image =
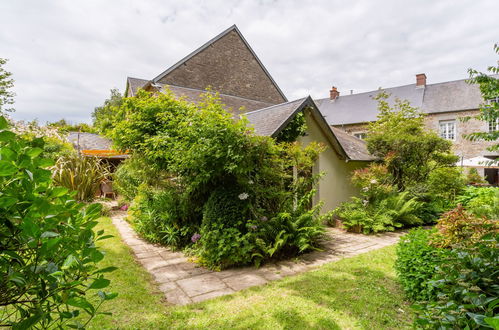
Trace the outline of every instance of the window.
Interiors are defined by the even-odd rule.
[[[489,132],[494,132],[499,131],[499,118],[494,119],[496,120],[492,120],[488,122],[489,126]]]
[[[353,134],[355,137],[360,139],[363,140],[367,137],[367,133],[363,132],[359,132],[361,133],[355,133]]]
[[[450,140],[455,140],[456,138],[456,124],[455,120],[447,120],[445,121],[440,121],[439,125],[440,129],[440,136],[445,139]]]

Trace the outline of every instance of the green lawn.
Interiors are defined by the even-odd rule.
[[[107,253],[104,263],[121,268],[108,276],[112,281],[111,291],[119,292],[119,297],[102,306],[102,311],[112,312],[113,316],[99,316],[90,323],[89,327],[97,329],[110,328],[156,329],[177,328],[225,328],[302,329],[306,328],[339,329],[391,329],[410,328],[411,320],[410,310],[396,281],[393,266],[396,253],[393,246],[326,265],[315,271],[277,281],[265,286],[248,289],[232,295],[183,307],[169,306],[152,282],[149,274],[135,262],[128,249],[121,241],[109,218],[102,218],[99,227],[116,236],[104,242],[103,246]]]

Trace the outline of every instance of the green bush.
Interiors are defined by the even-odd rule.
[[[466,188],[463,194],[457,198],[457,202],[461,204],[469,211],[477,216],[481,217],[485,217],[496,220],[499,219],[499,188],[493,187],[473,187],[471,186]]]
[[[149,241],[155,243],[161,243],[176,248],[181,248],[187,245],[191,236],[200,224],[200,219],[196,222],[189,218],[189,207],[181,197],[182,192],[172,186],[168,188],[155,188],[142,184],[138,189],[137,195],[130,208],[130,215],[132,220],[132,224],[137,233]]]
[[[435,329],[479,329],[492,328],[497,329],[499,325],[499,279],[497,266],[499,259],[499,233],[486,235],[481,241],[471,246],[465,247],[459,247],[450,251],[448,255],[439,266],[429,284],[437,294],[435,299],[415,305],[419,315],[416,323],[421,327]]]
[[[279,142],[272,138],[255,135],[245,118],[235,121],[232,114],[228,112],[213,93],[206,93],[198,104],[176,99],[172,93],[151,94],[141,90],[136,97],[124,99],[121,105],[112,109],[121,120],[117,120],[110,134],[119,148],[129,151],[133,156],[122,165],[115,176],[118,191],[128,200],[133,200],[131,208],[131,221],[140,235],[151,241],[180,248],[186,247],[199,257],[200,262],[212,268],[222,268],[241,264],[258,263],[266,259],[288,253],[298,253],[316,247],[319,234],[323,227],[316,214],[310,214],[311,204],[309,193],[320,176],[312,173],[313,164],[324,147],[316,142],[303,147],[298,142]],[[303,128],[303,115],[299,114],[292,126],[280,140],[294,140]],[[306,195],[309,201],[302,207],[294,205]],[[261,218],[267,218],[275,227],[260,225]],[[192,250],[188,242],[195,242]],[[273,236],[269,234],[271,229],[276,231]]]
[[[215,190],[210,196],[204,206],[202,223],[205,228],[209,228],[213,223],[222,224],[229,227],[234,227],[235,224],[243,222],[251,217],[249,201],[250,195],[240,187],[234,186],[230,187],[221,187]]]
[[[210,220],[202,226],[200,234],[192,237],[193,242],[196,242],[195,252],[199,257],[202,264],[214,269],[222,269],[234,265],[241,265],[253,263],[257,266],[263,261],[268,259],[294,255],[318,248],[319,242],[324,233],[324,219],[330,216],[330,214],[320,215],[321,203],[310,209],[309,206],[314,190],[301,199],[293,209],[286,212],[282,212],[269,219],[265,216],[255,219],[240,220],[241,214],[236,211],[232,213],[235,217],[226,217],[227,213],[216,213],[222,215],[215,218],[220,221]]]
[[[345,202],[333,212],[342,220],[342,223],[349,231],[362,232],[366,234],[375,232],[392,231],[399,227],[422,224],[422,220],[415,215],[421,207],[421,203],[414,198],[410,198],[407,191],[402,193],[392,193],[391,195],[380,200],[373,199],[371,202],[366,199],[356,197],[352,197],[350,202]]]
[[[104,273],[114,270],[114,267],[102,269],[97,265],[105,256],[96,246],[96,241],[107,238],[102,231],[96,233],[92,230],[96,226],[101,210],[100,204],[86,205],[74,201],[73,193],[69,193],[67,188],[53,186],[50,171],[46,169],[54,164],[52,160],[41,157],[43,150],[42,146],[36,148],[30,147],[30,141],[25,141],[7,129],[7,121],[0,115],[0,324],[10,326],[15,329],[72,327],[81,328],[85,326],[78,322],[85,319],[81,316],[75,320],[80,314],[86,313],[90,319],[97,314],[97,309],[104,300],[110,300],[116,295],[99,291],[107,287],[110,281],[104,277]],[[100,302],[96,300],[98,295]]]
[[[131,202],[138,193],[138,189],[141,184],[145,184],[149,186],[158,187],[163,187],[165,182],[167,183],[169,178],[165,172],[160,170],[153,164],[148,163],[138,156],[132,156],[120,164],[113,176],[113,186],[121,197],[127,202]]]
[[[441,167],[443,168],[438,168],[430,172],[427,183],[428,187],[428,191],[431,195],[436,196],[446,201],[454,206],[454,202],[457,196],[459,196],[463,191],[465,187],[465,178],[463,174],[461,169],[457,167]]]
[[[76,192],[76,198],[81,201],[90,201],[94,199],[96,194],[99,190],[100,184],[106,179],[109,174],[109,170],[107,166],[102,163],[101,160],[96,157],[87,157],[73,154],[71,155],[60,157],[57,161],[53,170],[53,180],[55,184],[69,189]]]
[[[479,174],[477,169],[475,168],[470,168],[466,176],[466,180],[467,184],[475,184],[486,183],[486,182]]]
[[[430,240],[435,230],[428,230],[419,228],[411,230],[408,234],[403,236],[397,246],[397,259],[395,264],[395,268],[400,282],[407,297],[413,301],[419,301],[433,299],[436,294],[434,286],[429,283],[434,276],[437,268],[445,257],[447,251],[443,249],[434,247],[430,245]]]

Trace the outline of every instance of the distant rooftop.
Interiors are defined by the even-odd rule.
[[[350,95],[340,95],[335,99],[327,98],[314,100],[330,125],[342,125],[375,121],[378,113],[377,106],[377,101],[373,99],[381,90],[391,94],[389,102],[393,104],[395,97],[404,100],[408,100],[413,107],[418,107],[422,112],[430,114],[437,113],[478,109],[483,100],[478,85],[471,85],[466,82],[466,79],[418,86],[415,84],[406,85]]]

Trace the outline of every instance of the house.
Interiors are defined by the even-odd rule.
[[[427,129],[435,131],[442,137],[453,142],[453,150],[461,159],[457,165],[471,164],[466,160],[481,157],[492,159],[499,157],[497,153],[488,151],[487,147],[492,146],[494,142],[484,141],[469,141],[463,135],[480,131],[494,131],[499,130],[499,123],[488,123],[474,119],[463,121],[462,119],[479,114],[479,106],[484,102],[478,86],[468,84],[465,79],[431,84],[427,84],[427,78],[425,74],[417,74],[415,83],[407,85],[348,95],[340,95],[336,87],[331,88],[329,98],[314,100],[331,127],[339,128],[358,138],[365,138],[367,133],[367,123],[375,121],[377,117],[377,101],[373,99],[381,90],[391,95],[391,103],[396,98],[408,100],[413,107],[417,107],[426,115],[425,122]],[[480,166],[474,166],[490,183],[495,184],[499,183],[499,179],[497,166],[487,166],[487,164],[480,164]]]
[[[321,154],[314,168],[315,173],[322,172],[326,173],[319,183],[316,201],[324,201],[323,212],[333,209],[357,193],[350,181],[352,171],[363,166],[373,159],[368,153],[365,142],[329,125],[310,96],[293,101],[289,101],[241,33],[235,25],[227,29],[157,76],[151,79],[127,78],[125,96],[134,96],[139,89],[154,92],[162,92],[168,89],[177,97],[182,97],[191,102],[199,102],[201,94],[206,92],[206,88],[210,87],[212,91],[219,93],[220,98],[226,109],[236,116],[244,114],[254,128],[256,134],[275,137],[299,112],[304,113],[307,126],[307,134],[299,139],[305,144],[315,141],[325,143],[327,150]]]

